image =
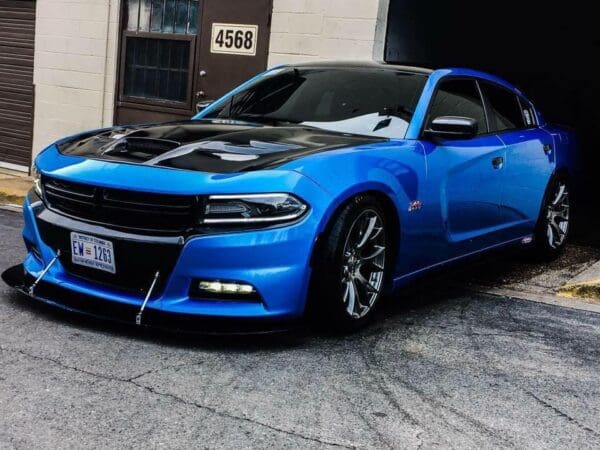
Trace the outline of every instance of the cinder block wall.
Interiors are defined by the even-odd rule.
[[[85,130],[112,124],[113,114],[117,47],[119,0],[37,0],[34,70],[35,107],[33,151],[34,156],[48,144],[63,136]]]
[[[344,59],[349,60],[362,60],[381,59],[383,38],[389,0],[274,0],[268,65],[273,66],[278,64],[322,60]]]

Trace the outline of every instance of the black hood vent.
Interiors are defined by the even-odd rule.
[[[60,152],[66,155],[195,171],[215,173],[232,173],[275,168],[290,161],[309,155],[334,149],[380,142],[388,139],[328,131],[306,126],[264,126],[242,122],[199,120],[158,125],[123,127],[80,135],[62,142],[58,146]]]
[[[140,162],[144,162],[180,147],[181,143],[170,140],[130,136],[119,139],[109,145],[101,154],[121,158],[130,158]]]

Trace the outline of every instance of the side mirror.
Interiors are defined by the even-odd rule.
[[[427,130],[425,130],[425,135],[428,137],[442,139],[470,139],[477,135],[478,129],[478,124],[476,120],[468,117],[446,116],[434,118]]]
[[[196,103],[196,113],[198,113],[205,109],[209,106],[215,101],[213,100],[203,100],[205,101],[200,101]]]

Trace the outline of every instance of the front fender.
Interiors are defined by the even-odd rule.
[[[322,234],[340,207],[351,198],[361,193],[373,191],[387,196],[395,208],[400,229],[396,230],[400,244],[397,271],[408,271],[412,268],[413,258],[408,257],[419,239],[412,239],[413,235],[421,228],[421,217],[416,210],[409,208],[413,203],[422,200],[426,175],[426,158],[422,147],[415,141],[387,141],[381,143],[336,150],[313,155],[282,166],[281,169],[296,170],[312,180],[331,195],[331,200],[323,214],[317,232]]]

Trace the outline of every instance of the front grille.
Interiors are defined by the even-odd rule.
[[[72,261],[70,238],[71,231],[38,217],[37,224],[42,240],[53,249],[62,251],[59,260],[69,274],[86,280],[95,283],[142,297],[148,290],[156,272],[160,270],[160,276],[156,284],[153,297],[161,294],[181,252],[181,245],[163,243],[145,242],[102,236],[112,242],[114,251],[116,270],[115,274],[75,264]]]
[[[182,233],[198,224],[202,208],[202,199],[197,196],[174,195],[139,192],[95,186],[59,180],[54,178],[44,177],[42,181],[45,201],[50,209],[78,219],[136,232],[178,234]]]

